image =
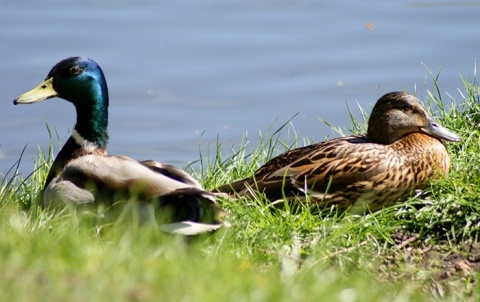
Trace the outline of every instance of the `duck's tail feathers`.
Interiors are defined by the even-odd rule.
[[[177,223],[187,223],[211,225],[211,230],[217,229],[221,226],[220,219],[224,214],[223,210],[216,204],[215,195],[212,193],[196,188],[181,188],[158,197],[159,201],[158,206],[161,212],[166,212],[169,217],[167,217],[169,221],[174,221]],[[208,229],[206,226],[204,229]]]
[[[215,231],[223,227],[227,227],[230,225],[226,223],[208,224],[188,221],[184,221],[182,222],[178,222],[174,223],[164,224],[160,226],[160,230],[169,233],[183,235],[188,236],[192,236],[201,234]]]

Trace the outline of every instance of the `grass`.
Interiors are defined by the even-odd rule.
[[[403,204],[364,216],[338,214],[325,209],[323,215],[312,215],[308,203],[301,208],[275,209],[260,197],[253,200],[220,200],[231,226],[216,233],[191,240],[162,233],[152,226],[140,226],[123,216],[109,223],[77,216],[71,212],[47,212],[40,209],[34,200],[45,179],[51,160],[52,149],[46,155],[41,152],[33,174],[25,180],[15,177],[15,167],[0,183],[0,301],[200,301],[369,301],[480,300],[479,272],[480,262],[479,236],[480,224],[480,152],[479,135],[480,109],[479,88],[473,75],[472,81],[462,77],[465,87],[459,90],[461,98],[442,100],[436,81],[439,75],[433,75],[434,88],[423,101],[437,113],[436,117],[445,126],[456,131],[464,140],[460,143],[448,145],[452,161],[451,174],[445,179],[432,182],[427,190]],[[262,136],[257,148],[247,153],[247,137],[243,141],[242,146],[225,156],[218,145],[213,154],[201,154],[195,169],[189,171],[201,180],[207,189],[251,174],[258,166],[286,149],[309,143],[296,136],[289,121],[277,128],[273,127]],[[332,129],[343,134],[365,130],[365,121],[352,118],[352,130]]]

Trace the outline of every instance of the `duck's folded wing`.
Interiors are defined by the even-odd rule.
[[[373,180],[373,176],[384,173],[387,168],[387,162],[386,158],[389,156],[382,147],[374,144],[362,143],[358,143],[352,144],[350,138],[343,138],[323,144],[318,144],[315,150],[298,159],[292,163],[256,180],[255,186],[261,191],[265,192],[268,198],[281,198],[286,195],[294,195],[301,192],[306,193],[324,194],[327,190],[330,193],[345,189],[346,187],[359,184],[364,185],[369,185],[361,182]]]
[[[263,180],[273,173],[289,165],[294,162],[299,158],[310,153],[317,148],[317,144],[315,144],[289,150],[273,158],[263,165],[255,172],[253,176],[238,180],[231,183],[220,186],[215,189],[215,191],[225,193],[232,194],[236,193],[240,195],[244,195],[251,190],[255,190],[260,189],[257,184],[261,185]]]
[[[153,171],[159,173],[186,184],[197,188],[202,189],[201,185],[197,182],[194,178],[184,171],[172,165],[166,164],[151,160],[147,160],[143,161],[140,161],[141,164],[147,167]]]
[[[94,155],[87,155],[73,161],[66,166],[60,177],[64,180],[72,180],[76,182],[82,182],[86,185],[90,181],[97,185],[97,187],[118,191],[124,191],[133,193],[139,192],[147,198],[169,194],[179,189],[192,188],[200,189],[198,183],[191,179],[185,177],[186,172],[179,172],[180,170],[171,166],[162,169],[169,172],[164,174],[148,165],[142,164],[130,158],[122,156]],[[183,179],[188,181],[179,181],[179,175],[182,175]],[[173,175],[177,177],[170,177]]]
[[[347,146],[340,148],[331,154],[326,156],[317,152],[314,152],[299,160],[282,170],[278,171],[271,176],[278,180],[280,176],[288,177],[292,185],[296,188],[305,193],[309,192],[322,193],[333,193],[357,186],[364,188],[371,187],[377,178],[387,172],[389,156],[385,149],[373,144],[367,144],[363,145],[358,145],[354,148]]]

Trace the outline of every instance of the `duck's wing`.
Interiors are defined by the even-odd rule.
[[[134,194],[137,192],[146,198],[151,198],[171,193],[178,189],[190,188],[192,186],[184,182],[179,181],[168,174],[160,173],[160,169],[156,170],[144,164],[142,164],[128,157],[115,155],[87,155],[71,161],[66,165],[60,176],[62,180],[70,180],[75,183],[86,185],[94,184],[99,188],[128,192]],[[173,169],[169,169],[170,174],[174,174]],[[177,174],[182,174],[178,171]]]
[[[363,185],[375,175],[384,172],[386,168],[385,164],[387,155],[384,146],[369,143],[364,136],[352,136],[330,140],[290,151],[261,167],[252,177],[227,185],[240,195],[248,195],[253,189],[264,193],[269,199],[274,200],[287,196],[310,192],[317,194],[323,194],[327,191],[331,193],[344,189],[348,186]],[[281,166],[282,161],[288,165]]]
[[[388,158],[391,158],[390,154],[390,150],[381,145],[369,143],[362,140],[340,139],[324,145],[313,152],[303,157],[286,167],[272,173],[264,179],[265,187],[272,183],[278,183],[287,180],[285,187],[293,192],[295,188],[304,193],[308,193],[326,197],[331,196],[341,191],[353,193],[367,190],[372,187],[377,179],[387,171],[389,165]]]
[[[162,163],[152,160],[145,160],[139,162],[153,171],[164,175],[193,187],[197,188],[202,189],[201,185],[190,175],[184,171],[174,166],[167,164]]]
[[[300,158],[312,152],[317,148],[317,144],[315,144],[289,150],[273,158],[263,165],[256,171],[255,171],[254,175],[234,182],[217,187],[215,191],[224,193],[231,194],[237,193],[241,195],[245,194],[248,190],[256,188],[256,183],[267,177],[272,173],[281,169],[291,164]]]

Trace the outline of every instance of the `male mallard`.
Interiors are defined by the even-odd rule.
[[[291,150],[274,158],[258,169],[253,176],[219,187],[218,191],[231,194],[236,193],[241,196],[252,195],[253,189],[264,193],[269,200],[278,200],[285,197],[292,199],[309,195],[311,201],[323,206],[335,205],[342,210],[349,208],[352,213],[362,213],[367,207],[371,212],[392,205],[398,201],[406,198],[411,191],[426,184],[430,178],[445,174],[449,171],[450,161],[446,148],[441,139],[456,142],[460,140],[459,136],[438,124],[428,114],[418,99],[404,92],[391,92],[381,97],[374,106],[368,124],[367,134],[342,137]]]
[[[172,166],[153,161],[136,161],[127,157],[107,155],[106,149],[108,140],[108,110],[109,100],[106,80],[100,67],[92,60],[82,57],[70,57],[59,62],[51,70],[44,81],[37,87],[14,100],[14,104],[31,104],[55,97],[63,98],[76,106],[77,120],[72,134],[57,156],[48,174],[43,190],[43,205],[48,206],[64,202],[75,205],[98,203],[112,204],[119,200],[135,199],[142,203],[154,203],[161,209],[167,209],[173,223],[164,225],[164,229],[187,234],[216,229],[221,225],[216,222],[216,217],[220,212],[215,203],[214,195],[203,190],[200,184],[185,172]]]

